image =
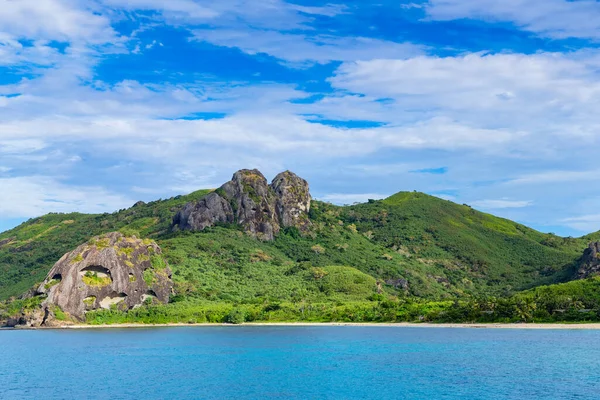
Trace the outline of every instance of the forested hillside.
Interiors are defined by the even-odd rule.
[[[485,294],[506,295],[538,285],[569,280],[575,262],[591,238],[581,239],[563,238],[538,232],[516,223],[479,212],[469,207],[415,192],[401,192],[385,200],[344,207],[313,201],[309,217],[312,224],[309,232],[303,234],[293,228],[283,230],[274,241],[261,241],[244,234],[239,226],[222,224],[199,232],[171,232],[172,218],[183,205],[206,195],[210,191],[199,191],[189,195],[147,203],[139,203],[131,208],[110,214],[93,215],[75,214],[51,214],[31,220],[12,230],[0,234],[0,296],[4,299],[21,294],[43,279],[53,264],[64,254],[95,235],[118,230],[126,233],[154,239],[161,245],[173,271],[178,296],[224,301],[245,302],[260,298],[286,300],[351,298],[362,299],[377,291],[376,282],[380,282],[380,290],[397,296],[414,296],[429,299],[443,299]],[[330,285],[343,285],[361,276],[369,290],[337,290]],[[327,268],[339,268],[329,276]],[[340,282],[328,284],[332,279]]]

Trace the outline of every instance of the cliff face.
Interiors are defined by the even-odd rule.
[[[48,296],[42,304],[45,315],[43,320],[36,323],[46,324],[51,311],[56,306],[76,319],[82,320],[87,311],[115,306],[120,309],[125,310],[141,305],[146,299],[167,303],[172,290],[171,272],[161,255],[161,248],[153,241],[126,237],[119,233],[113,232],[90,240],[73,251],[64,255],[53,267],[45,280],[39,287],[36,294]]]
[[[592,242],[584,252],[582,256],[579,261],[579,267],[576,273],[575,279],[584,279],[589,277],[593,275],[598,275],[600,272],[600,242]]]
[[[270,185],[259,170],[240,170],[233,175],[232,180],[226,183],[214,192],[209,194],[197,202],[188,203],[178,212],[173,221],[173,227],[184,230],[200,231],[217,223],[236,223],[242,225],[246,232],[262,240],[273,240],[282,227],[296,227],[302,230],[307,230],[310,224],[308,217],[311,199],[307,182],[291,172],[287,171],[277,175]]]
[[[277,175],[273,180],[271,184],[271,188],[275,193],[276,199],[276,213],[283,227],[297,226],[301,231],[308,229],[310,222],[308,218],[308,213],[310,210],[311,197],[307,181],[288,171],[286,171]]]

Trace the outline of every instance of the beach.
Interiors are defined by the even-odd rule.
[[[370,327],[401,328],[441,328],[464,329],[517,329],[540,330],[600,330],[600,323],[580,323],[568,324],[546,323],[475,323],[471,324],[465,323],[442,323],[438,324],[430,323],[360,323],[338,322],[325,322],[321,323],[315,322],[258,322],[254,323],[234,324],[212,323],[198,323],[194,324],[186,323],[154,324],[126,324],[96,325],[78,324],[53,327],[41,327],[37,328],[21,327],[15,329],[48,329],[52,330],[71,329],[107,329],[150,328],[183,327],[259,327],[264,326],[271,327],[275,326],[304,327],[329,327],[333,326]],[[12,330],[16,328],[2,328]]]

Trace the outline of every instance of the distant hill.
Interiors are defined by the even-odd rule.
[[[175,282],[175,301],[189,299],[238,303],[269,301],[360,301],[381,293],[402,297],[416,297],[432,300],[486,295],[505,296],[541,285],[568,281],[573,277],[578,259],[594,235],[582,238],[564,238],[539,232],[514,222],[477,211],[471,208],[417,192],[400,192],[384,200],[343,207],[313,200],[302,231],[293,226],[282,226],[272,241],[262,241],[246,233],[234,214],[232,222],[217,222],[200,231],[173,229],[173,220],[186,204],[194,204],[213,191],[201,190],[191,194],[147,203],[138,203],[131,208],[108,214],[49,214],[29,221],[0,235],[0,299],[18,296],[43,280],[54,263],[63,255],[94,236],[114,231],[156,240],[170,264]],[[232,203],[232,212],[239,214],[236,204]],[[254,198],[258,195],[253,192],[244,199]]]

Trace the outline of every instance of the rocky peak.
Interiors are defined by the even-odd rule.
[[[261,239],[268,240],[273,240],[274,236],[279,232],[280,228],[279,222],[276,215],[274,195],[268,184],[266,179],[259,170],[240,170],[233,175],[232,180],[224,184],[217,192],[230,202],[232,206],[234,214],[234,220],[239,224],[243,226],[247,232]]]
[[[49,315],[56,306],[75,319],[82,320],[87,311],[114,306],[125,311],[140,305],[147,299],[167,303],[172,290],[171,272],[162,256],[160,247],[153,241],[127,237],[116,231],[102,236],[96,237],[63,256],[54,266],[37,290],[37,295],[48,295],[41,306],[45,314],[42,321],[37,321],[38,324],[46,324]]]
[[[307,229],[309,225],[308,214],[310,210],[311,196],[309,192],[309,187],[308,182],[290,171],[286,171],[279,174],[275,177],[270,185],[276,196],[276,209],[278,217],[283,227],[295,226],[302,230]]]
[[[262,240],[273,240],[282,227],[288,227],[295,226],[302,230],[306,230],[309,226],[308,214],[311,199],[307,182],[291,172],[287,171],[277,175],[270,185],[260,171],[243,169],[235,173],[230,181],[197,202],[188,203],[176,215],[173,222],[174,227],[185,230],[199,231],[220,222],[229,223],[236,223],[242,225],[246,232]]]
[[[587,278],[591,276],[600,274],[600,242],[592,242],[584,252],[578,263],[579,267],[576,273],[576,279],[583,279]]]

